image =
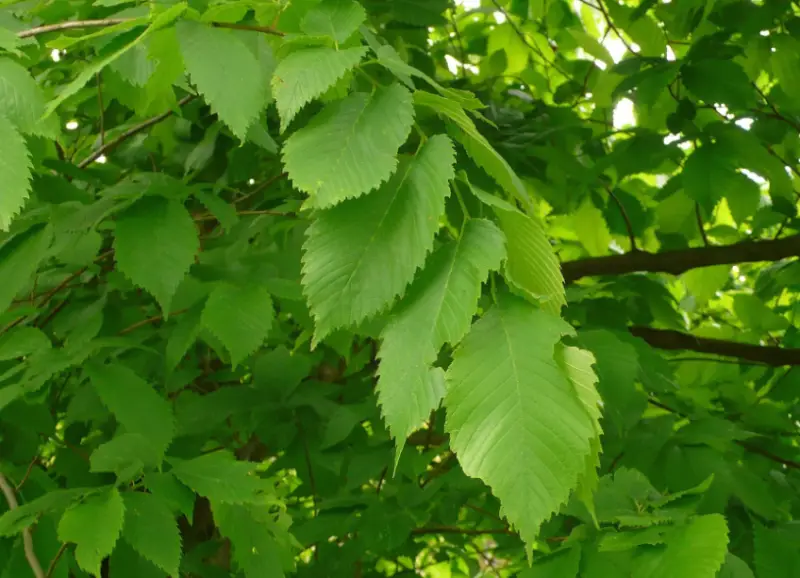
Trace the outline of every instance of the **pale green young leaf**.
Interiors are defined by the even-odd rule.
[[[266,338],[272,326],[275,316],[271,296],[263,286],[256,284],[236,286],[222,282],[212,291],[202,313],[202,322],[224,345],[231,357],[231,364],[235,367],[258,348]]]
[[[53,136],[52,130],[47,130],[42,120],[45,107],[44,97],[40,88],[25,68],[18,64],[13,59],[0,57],[0,111],[16,128],[21,134],[32,135]],[[0,138],[0,142],[6,141],[7,137],[3,134]],[[10,130],[9,126],[4,130]]]
[[[452,135],[459,141],[471,158],[505,190],[524,204],[527,208],[530,204],[530,199],[524,185],[507,161],[498,153],[478,130],[471,118],[467,115],[462,106],[452,99],[422,91],[415,91],[413,96],[415,105],[426,107],[448,120],[452,121]]]
[[[477,308],[481,287],[490,271],[498,269],[505,255],[503,233],[489,220],[471,219],[459,239],[438,249],[429,259],[381,336],[378,397],[386,423],[398,446],[397,456],[402,451],[406,438],[439,404],[444,393],[431,373],[431,365],[443,343],[457,344],[467,332]]]
[[[372,94],[357,92],[342,100],[328,104],[310,123],[290,136],[283,147],[283,160],[289,176],[297,188],[310,195],[309,204],[317,208],[328,208],[349,198],[361,196],[377,187],[391,176],[397,166],[396,153],[409,134],[413,121],[413,109],[410,92],[398,84],[378,89]]]
[[[633,578],[715,578],[726,557],[728,541],[728,528],[725,518],[719,514],[710,514],[696,517],[684,525],[674,527],[665,538],[665,546],[646,550],[638,555],[634,561]]]
[[[39,264],[45,256],[52,239],[52,229],[48,226],[36,226],[7,240],[0,248],[0,302],[0,312],[5,312],[9,307],[16,296],[31,280]],[[2,148],[2,141],[0,141],[0,148]]]
[[[343,42],[349,38],[365,20],[366,16],[364,8],[354,0],[324,0],[308,12],[301,23],[302,31],[311,36],[329,36],[337,43]]]
[[[212,504],[214,519],[222,535],[229,539],[233,547],[233,557],[239,567],[247,578],[284,578],[281,556],[281,548],[270,530],[270,521],[264,516],[257,515],[264,507],[223,504]]]
[[[179,480],[197,493],[213,501],[227,503],[244,503],[254,501],[257,497],[268,485],[253,473],[256,464],[237,460],[229,451],[217,451],[189,460],[174,461],[172,474]]]
[[[571,327],[560,319],[514,296],[505,295],[499,303],[474,325],[457,350],[447,373],[447,393],[444,399],[448,417],[444,428],[450,435],[450,443],[465,473],[486,482],[500,501],[505,515],[529,545],[535,540],[541,524],[565,502],[585,469],[595,431],[591,418],[571,385],[553,358],[555,346],[563,335],[572,333]]]
[[[321,95],[343,77],[347,71],[357,65],[366,52],[366,47],[355,47],[339,50],[328,47],[313,47],[292,52],[278,64],[272,80],[273,92],[281,122],[281,131],[285,130],[295,116],[305,105]]]
[[[236,35],[228,31],[194,22],[182,21],[176,27],[184,62],[193,83],[208,102],[213,110],[241,141],[245,141],[248,129],[266,106],[267,100],[260,64],[254,55]]]
[[[149,441],[157,453],[163,455],[172,440],[175,430],[175,421],[170,404],[145,381],[124,365],[119,364],[105,365],[91,363],[86,370],[97,393],[103,403],[114,415],[116,419],[128,433],[139,434]]]
[[[102,560],[112,552],[122,530],[125,514],[125,506],[121,496],[116,488],[110,488],[68,509],[63,515],[58,525],[58,537],[63,542],[76,543],[75,558],[79,566],[85,571],[96,576],[101,576],[100,568]]]
[[[586,197],[577,210],[572,214],[573,228],[581,242],[590,256],[600,256],[608,254],[612,238],[602,212],[594,204],[589,197]]]
[[[7,231],[13,218],[19,213],[29,196],[32,165],[25,140],[13,125],[0,113],[0,230]],[[0,311],[5,309],[0,306]]]
[[[592,367],[595,362],[593,355],[588,351],[573,347],[569,347],[558,344],[556,348],[555,359],[575,390],[577,396],[592,420],[595,434],[592,440],[591,450],[586,459],[586,466],[584,471],[581,475],[576,489],[576,495],[585,505],[597,526],[597,518],[594,505],[594,493],[599,483],[598,469],[600,465],[600,455],[602,447],[600,438],[603,432],[600,424],[602,400],[596,388],[598,379]]]
[[[139,554],[172,576],[177,576],[182,552],[181,539],[177,523],[167,503],[154,495],[141,492],[125,492],[123,496],[125,508],[125,519],[122,536]]]
[[[403,160],[399,169],[388,182],[369,195],[346,201],[328,210],[320,211],[309,229],[303,257],[303,287],[316,322],[316,339],[320,340],[334,329],[356,324],[379,312],[404,290],[430,251],[449,190],[448,181],[453,177],[454,150],[447,136],[438,135],[430,138],[415,157]]]
[[[161,307],[164,317],[168,317],[173,295],[194,261],[199,249],[198,234],[193,219],[183,205],[178,202],[155,196],[145,196],[119,215],[114,235],[115,256],[119,270],[135,284],[145,289],[155,297]]]

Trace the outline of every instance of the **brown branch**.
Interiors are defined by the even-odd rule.
[[[22,532],[25,556],[33,573],[36,578],[46,578],[45,573],[36,555],[30,528],[26,527]],[[19,506],[15,492],[8,479],[0,472],[0,489],[6,498],[10,510],[16,510]]]
[[[163,315],[155,315],[132,324],[118,332],[118,335],[126,335],[140,328],[157,322],[163,320]],[[180,315],[187,312],[189,309],[182,309],[170,313],[169,316],[172,317]]]
[[[153,117],[133,127],[125,132],[115,139],[101,146],[78,164],[78,168],[84,168],[108,152],[114,149],[122,143],[130,138],[154,125],[163,121],[173,115],[175,111],[171,109],[163,113]],[[196,95],[187,95],[177,103],[178,107],[182,107],[196,98]]]
[[[635,272],[666,273],[678,275],[692,269],[712,266],[771,261],[800,256],[800,234],[779,239],[741,242],[733,245],[715,246],[684,249],[655,253],[640,251],[623,254],[575,260],[562,263],[562,273],[567,283],[587,276],[618,275]]]
[[[19,38],[27,38],[51,32],[62,31],[73,29],[107,27],[123,23],[132,19],[130,18],[107,18],[109,19],[89,20],[75,20],[40,26],[16,33]]]
[[[785,348],[773,346],[762,346],[695,336],[677,331],[642,327],[633,327],[629,330],[634,336],[639,337],[655,348],[669,350],[686,350],[727,357],[732,357],[776,367],[800,365],[800,348]]]
[[[20,38],[28,38],[51,32],[64,31],[74,29],[107,27],[135,20],[132,18],[109,18],[107,19],[66,21],[37,27],[22,31],[16,34]],[[221,22],[212,22],[211,25],[215,27],[251,31],[280,36],[285,34],[271,27]]]

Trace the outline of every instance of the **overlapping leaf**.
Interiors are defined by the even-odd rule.
[[[280,546],[269,529],[269,524],[255,514],[259,509],[251,506],[223,504],[215,504],[213,508],[214,518],[222,534],[230,540],[233,547],[233,556],[247,578],[284,578]]]
[[[390,177],[397,167],[396,153],[408,136],[413,120],[413,109],[410,92],[399,84],[377,89],[373,94],[356,92],[341,100],[329,104],[307,125],[295,133],[286,141],[283,151],[285,167],[295,186],[310,195],[309,204],[318,208],[330,207],[346,199],[360,196],[372,190]]]
[[[263,286],[256,284],[237,286],[229,284],[221,284],[211,292],[202,314],[203,325],[222,341],[231,356],[231,362],[234,367],[257,349],[267,337],[274,320],[274,311],[270,295]]]
[[[121,532],[125,515],[125,506],[122,498],[115,487],[91,497],[67,510],[63,515],[58,526],[58,536],[61,541],[76,544],[75,559],[81,568],[92,575],[101,576],[101,561],[112,552]]]
[[[363,7],[354,0],[323,0],[320,4],[311,9],[305,16],[301,24],[302,31],[311,36],[330,36],[335,42],[340,43],[348,39],[365,20],[366,14]]]
[[[254,55],[234,33],[193,22],[182,21],[176,27],[186,68],[193,82],[222,121],[226,123],[241,141],[245,141],[248,127],[255,121],[266,104],[265,85],[260,65]]]
[[[146,196],[134,204],[119,216],[115,231],[115,255],[119,269],[132,281],[152,294],[160,304],[164,316],[168,318],[171,301],[175,291],[192,264],[199,249],[198,234],[190,214],[179,202],[156,196]]]
[[[0,248],[0,277],[3,281],[0,285],[0,312],[4,312],[11,304],[16,294],[27,285],[44,256],[47,249],[52,239],[52,228],[45,226],[37,226],[6,241]],[[2,141],[0,141],[0,149],[2,146]]]
[[[32,166],[26,143],[13,124],[0,113],[0,184],[0,230],[8,230],[11,221],[20,211],[29,195]]]
[[[568,497],[583,472],[596,434],[592,419],[570,383],[554,360],[554,349],[561,336],[572,332],[570,326],[557,318],[516,297],[508,295],[475,324],[456,352],[447,374],[448,390],[444,401],[447,412],[446,431],[450,434],[451,444],[465,473],[484,480],[500,500],[506,516],[527,543],[534,542],[541,525]]]
[[[407,436],[439,405],[444,392],[436,371],[430,367],[444,343],[457,344],[467,332],[472,318],[476,311],[482,283],[490,271],[498,268],[504,256],[504,241],[502,233],[489,220],[469,220],[459,240],[437,250],[429,259],[424,269],[412,285],[398,310],[383,333],[380,357],[378,396],[382,411],[390,431],[397,441],[399,457]]]
[[[0,58],[0,115],[4,115],[21,134],[32,135],[52,136],[52,130],[48,130],[42,121],[45,107],[42,91],[25,68],[8,58]],[[0,135],[0,143],[7,140],[5,135]],[[12,127],[4,126],[4,130],[13,130]],[[8,124],[3,121],[2,125]]]
[[[129,543],[141,556],[150,561],[170,575],[177,576],[181,557],[181,539],[176,521],[166,502],[151,494],[140,492],[126,492],[123,496],[125,508],[125,520],[122,532],[123,539]]]
[[[169,403],[146,382],[123,364],[103,365],[94,362],[87,368],[87,372],[96,391],[103,403],[114,415],[127,432],[138,434],[148,440],[156,452],[163,455],[172,440],[175,429],[174,417]]]
[[[403,160],[396,174],[378,190],[361,198],[353,199],[319,213],[310,228],[304,248],[303,285],[312,312],[316,320],[316,340],[320,339],[337,328],[356,324],[385,308],[410,282],[431,248],[449,190],[448,182],[453,176],[454,151],[448,137],[434,135],[414,157]]]
[[[247,462],[237,461],[233,455],[226,451],[218,451],[188,460],[181,460],[173,465],[172,473],[177,479],[202,496],[206,497],[213,501],[224,503],[242,503],[254,501],[258,494],[266,488],[265,483],[253,473],[255,465]]]
[[[366,52],[366,47],[356,47],[339,50],[327,47],[315,47],[292,52],[278,64],[273,79],[273,92],[281,121],[281,130],[285,130],[295,116],[307,103],[321,95],[338,81],[349,70],[356,66]]]

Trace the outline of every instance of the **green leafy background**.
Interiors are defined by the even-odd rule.
[[[427,578],[800,578],[800,428],[800,333],[800,221],[797,216],[800,160],[800,6],[787,0],[391,0],[75,0],[0,2],[0,508],[0,578],[238,578],[423,576]]]

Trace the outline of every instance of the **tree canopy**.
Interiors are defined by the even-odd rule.
[[[800,332],[800,220],[797,216],[800,172],[800,3],[773,0],[0,0],[0,491],[0,578],[348,578],[419,576],[437,578],[800,578]]]

